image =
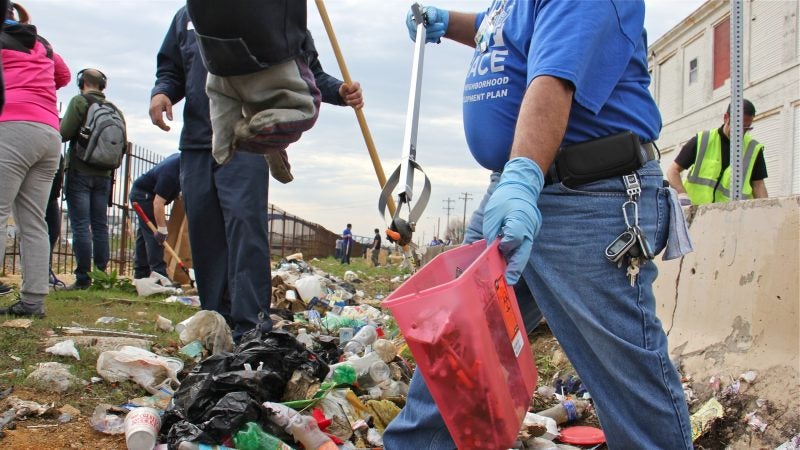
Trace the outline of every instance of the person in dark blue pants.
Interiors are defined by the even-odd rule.
[[[135,247],[135,256],[134,279],[149,277],[152,271],[167,277],[163,246],[168,237],[165,207],[178,197],[180,193],[180,154],[176,153],[166,158],[153,168],[134,181],[129,195],[130,201],[138,204],[152,223],[158,228],[154,234],[140,216]]]
[[[212,155],[212,135],[208,98],[205,91],[207,71],[203,64],[193,27],[186,9],[182,7],[176,14],[157,56],[156,84],[151,93],[150,116],[153,124],[166,131],[170,129],[163,119],[172,120],[172,105],[184,99],[184,123],[180,140],[181,183],[189,228],[189,236],[197,287],[202,307],[222,314],[231,326],[234,339],[238,341],[244,333],[257,327],[266,332],[273,326],[269,318],[271,283],[267,218],[269,166],[263,155],[238,152],[224,165],[217,164]],[[309,64],[324,102],[343,106],[351,104],[351,95],[345,84],[323,71],[315,52],[311,50]],[[356,100],[361,104],[360,89]],[[313,42],[307,43],[313,49]]]

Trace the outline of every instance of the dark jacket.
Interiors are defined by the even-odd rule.
[[[254,73],[299,57],[303,54],[307,25],[306,26],[307,9],[305,1],[288,0],[187,0],[187,8],[195,28],[202,55],[209,72],[218,76],[233,76]]]
[[[184,108],[184,121],[179,144],[179,150],[200,150],[211,151],[212,134],[208,99],[205,90],[207,71],[200,56],[195,33],[186,8],[182,7],[177,12],[163,42],[157,57],[157,80],[150,96],[161,93],[167,95],[174,105],[186,97]],[[310,67],[314,74],[316,83],[322,94],[322,102],[344,106],[344,101],[339,95],[338,90],[343,82],[324,72],[318,60],[311,34],[306,32],[304,47]]]
[[[2,71],[2,59],[0,56],[0,114],[4,106],[5,94]],[[0,0],[0,14],[3,14],[3,18],[4,17],[8,8],[8,0]],[[4,21],[0,19],[0,32],[1,34],[4,25]]]

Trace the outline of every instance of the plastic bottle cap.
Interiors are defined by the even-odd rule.
[[[574,426],[561,429],[559,440],[567,444],[586,445],[595,445],[605,442],[605,437],[603,431],[599,428],[587,426]]]

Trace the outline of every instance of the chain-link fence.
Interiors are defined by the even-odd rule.
[[[109,198],[108,218],[110,259],[107,270],[116,270],[118,274],[131,275],[133,266],[136,227],[138,223],[135,212],[129,206],[128,197],[133,180],[141,175],[163,160],[164,156],[130,143],[120,168],[115,171],[112,192]],[[268,224],[271,255],[283,257],[302,251],[304,258],[326,257],[334,254],[335,242],[339,235],[319,225],[290,214],[271,204],[268,207]],[[60,237],[53,247],[51,262],[53,270],[57,274],[72,273],[75,268],[75,259],[72,247],[72,232],[67,213],[66,204],[63,194],[59,202],[58,214],[61,219]],[[7,226],[7,245],[3,268],[4,274],[16,274],[21,270],[19,242],[13,220]],[[363,250],[363,244],[356,243],[353,249],[352,255],[360,255]]]

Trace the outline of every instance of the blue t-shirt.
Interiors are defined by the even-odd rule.
[[[346,245],[352,242],[352,233],[350,229],[349,228],[345,228],[342,233],[343,243],[343,245]]]
[[[176,199],[180,193],[180,153],[175,153],[165,159],[153,168],[135,180],[132,187],[154,195],[158,195],[165,199],[167,204]]]
[[[476,19],[477,36],[485,36],[477,46],[465,81],[463,101],[463,115],[466,138],[472,154],[479,164],[491,170],[500,170],[508,160],[518,113],[526,88],[535,77],[542,75],[554,76],[569,81],[575,88],[569,120],[563,144],[575,143],[630,130],[644,142],[656,140],[661,128],[660,114],[648,88],[650,81],[647,64],[646,33],[643,27],[644,2],[629,0],[494,0],[489,9]]]

